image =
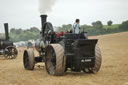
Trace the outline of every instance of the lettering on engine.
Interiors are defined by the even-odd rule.
[[[81,61],[82,63],[87,62],[91,62],[91,59],[82,59]]]

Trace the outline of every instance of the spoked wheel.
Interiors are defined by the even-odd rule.
[[[99,70],[101,66],[102,58],[100,49],[98,45],[96,45],[95,49],[95,53],[96,59],[95,60],[95,64],[93,68],[87,68],[83,70],[84,72],[89,73],[97,73]]]
[[[52,41],[52,39],[54,31],[52,24],[50,22],[46,22],[44,25],[43,31],[43,35],[45,39],[46,43],[50,44]]]
[[[33,70],[35,65],[35,61],[34,63],[35,60],[34,53],[32,49],[28,49],[24,51],[23,60],[24,68],[27,70]]]
[[[4,53],[4,57],[8,59],[15,59],[17,57],[18,53],[17,49],[13,46],[8,46],[10,47],[5,48]]]
[[[65,63],[66,60],[64,54],[64,50],[62,46],[59,44],[51,44],[49,45],[48,45],[46,49],[46,53],[45,64],[47,72],[52,75],[59,76],[64,74],[65,66],[66,61]]]

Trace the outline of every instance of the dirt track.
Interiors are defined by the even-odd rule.
[[[102,53],[103,60],[102,62],[102,66],[100,70],[97,74],[78,73],[66,73],[66,75],[58,77],[48,75],[44,68],[35,68],[35,70],[34,71],[30,71],[24,70],[22,59],[23,50],[19,49],[19,56],[14,60],[7,60],[1,57],[0,60],[0,85],[126,85],[124,84],[128,83],[128,32],[123,32],[125,33],[121,33],[106,35],[95,37],[90,37],[93,38],[98,38],[99,40],[99,45],[101,49]]]

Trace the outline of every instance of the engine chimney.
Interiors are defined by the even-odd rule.
[[[8,24],[9,23],[4,23],[5,33],[5,39],[8,40],[9,40],[9,34],[8,29],[9,31]]]
[[[47,20],[47,15],[41,15],[41,17],[40,15],[41,19],[42,30],[43,32],[43,28],[44,24]]]

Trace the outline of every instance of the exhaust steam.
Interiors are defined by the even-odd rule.
[[[57,0],[39,0],[39,3],[40,7],[39,8],[40,14],[47,14],[47,13],[52,11],[52,7],[53,7],[56,1]]]

